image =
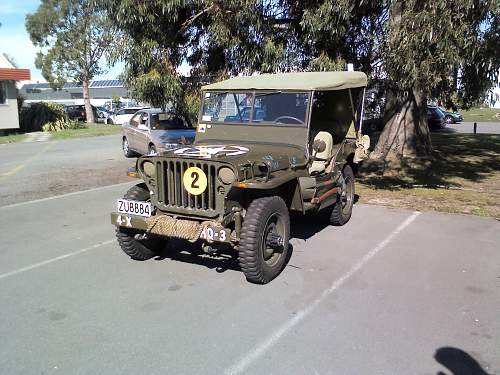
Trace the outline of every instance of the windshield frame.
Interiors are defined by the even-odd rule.
[[[198,123],[208,123],[222,125],[233,125],[259,127],[304,127],[309,128],[311,106],[311,102],[313,91],[293,90],[204,90],[202,93],[201,103],[198,118]],[[303,124],[289,124],[266,121],[253,122],[253,119],[255,111],[255,100],[257,95],[282,94],[307,94],[307,102],[305,115]],[[206,96],[205,93],[218,94],[228,93],[231,94],[252,94],[252,105],[248,122],[224,121],[203,121],[202,119]]]

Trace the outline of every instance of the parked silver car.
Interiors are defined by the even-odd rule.
[[[195,129],[185,120],[179,116],[157,109],[144,109],[137,111],[130,121],[122,125],[122,147],[125,157],[131,157],[140,155],[160,153],[164,151],[180,147],[184,145],[193,143],[195,136]]]

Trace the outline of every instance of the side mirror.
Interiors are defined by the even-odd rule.
[[[313,143],[313,149],[315,152],[316,153],[320,153],[326,150],[326,142],[320,139],[316,139]]]
[[[144,131],[148,130],[148,126],[144,124],[139,124],[138,127],[139,130],[144,130]]]

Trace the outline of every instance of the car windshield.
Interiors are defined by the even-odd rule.
[[[306,121],[306,115],[309,97],[309,93],[284,93],[280,92],[268,93],[258,93],[254,94],[249,92],[225,92],[221,93],[207,92],[204,96],[201,122],[249,123],[255,124],[262,123],[268,123],[290,125],[304,125]]]
[[[122,110],[123,112],[123,114],[134,114],[139,110],[136,108],[127,108]]]
[[[151,130],[170,130],[177,129],[175,130],[184,129],[190,129],[191,127],[180,118],[171,114],[167,113],[158,113],[156,114],[151,114],[150,121]]]
[[[441,118],[445,117],[444,113],[439,109],[436,107],[432,107],[428,108],[429,113],[433,114],[439,118]]]

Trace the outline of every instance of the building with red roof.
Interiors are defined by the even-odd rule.
[[[17,99],[17,92],[16,81],[30,80],[31,76],[29,69],[17,69],[9,60],[9,59],[2,54],[0,54],[0,132],[5,129],[12,129],[19,128],[18,106]]]

